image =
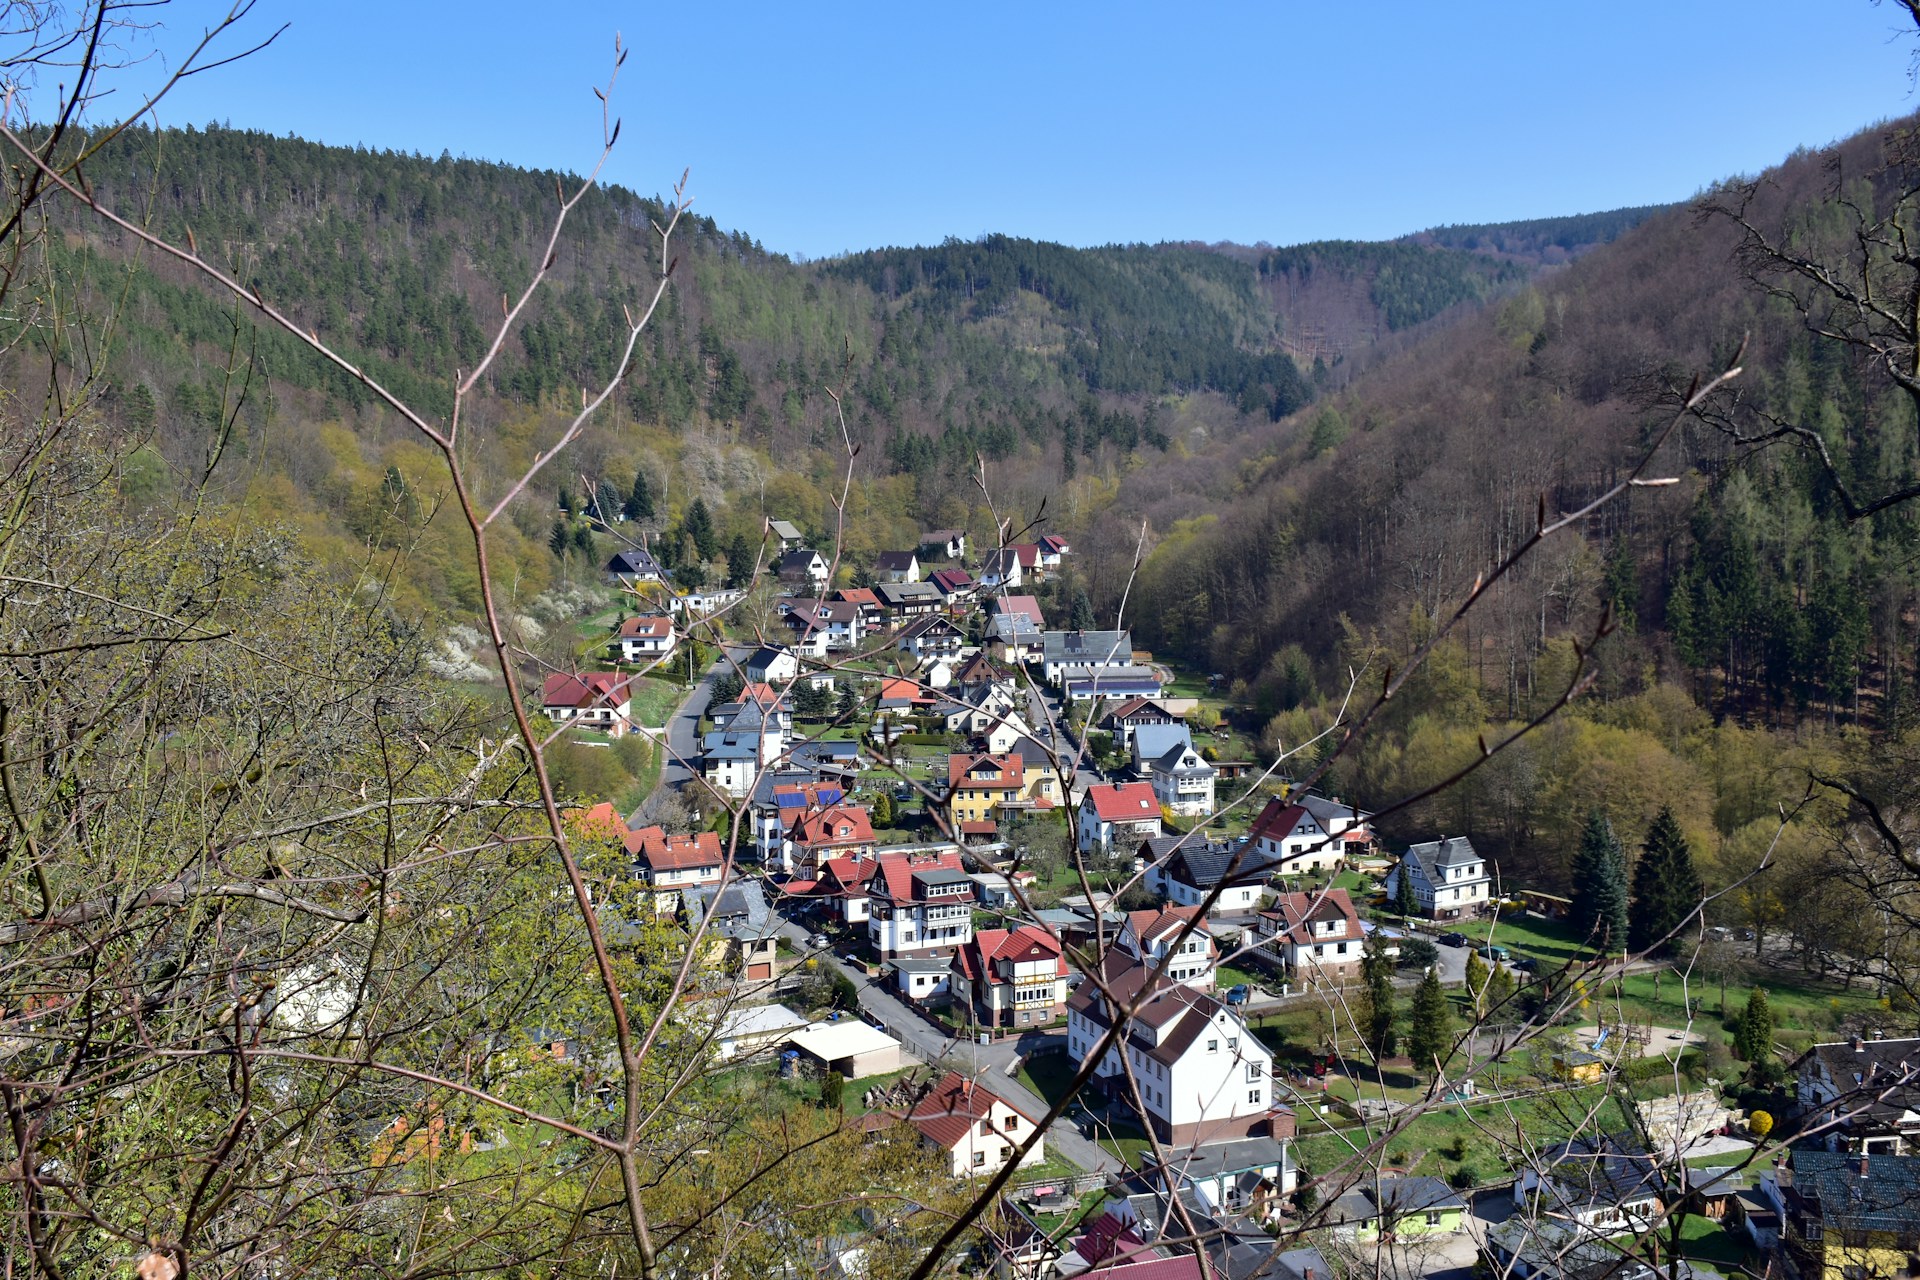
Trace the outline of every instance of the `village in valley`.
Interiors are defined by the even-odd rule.
[[[961,1182],[1003,1178],[980,1266],[1001,1275],[1177,1280],[1203,1274],[1187,1240],[1203,1235],[1215,1275],[1306,1280],[1364,1271],[1551,1276],[1817,1275],[1838,1280],[1920,1241],[1909,1144],[1920,1125],[1920,1094],[1903,1083],[1863,1111],[1838,1101],[1876,1073],[1903,1082],[1920,1040],[1882,1038],[1871,993],[1796,992],[1797,976],[1769,973],[1750,932],[1695,919],[1694,940],[1716,955],[1751,954],[1762,965],[1744,1004],[1686,961],[1615,964],[1574,923],[1592,906],[1506,882],[1468,837],[1439,831],[1391,845],[1347,798],[1296,786],[1312,758],[1273,759],[1216,683],[1137,650],[1126,628],[1100,629],[1070,578],[1071,542],[1053,533],[983,550],[957,528],[924,532],[917,546],[846,565],[820,532],[768,520],[760,569],[727,588],[685,588],[638,540],[605,563],[606,610],[582,628],[579,668],[543,674],[539,704],[557,732],[595,747],[640,737],[653,760],[650,795],[629,813],[608,801],[572,812],[576,831],[616,847],[642,910],[699,950],[715,1070],[765,1083],[769,1104],[838,1107],[859,1132],[912,1132]],[[1273,1236],[1310,1220],[1317,1228],[1280,1250]],[[1797,998],[1822,1014],[1786,1031]],[[1852,1232],[1865,1202],[1880,1230]]]

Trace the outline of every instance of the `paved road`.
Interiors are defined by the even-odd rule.
[[[664,731],[668,755],[663,765],[659,786],[679,789],[696,777],[693,764],[697,763],[699,744],[698,725],[711,703],[714,679],[733,668],[733,660],[743,660],[751,651],[745,648],[732,650],[733,659],[723,655],[717,658],[669,719]],[[639,810],[629,817],[629,825],[639,825]],[[650,735],[658,742],[662,732],[649,730]]]
[[[869,978],[864,969],[830,953],[822,956],[855,985],[861,1010],[901,1041],[913,1055],[930,1065],[943,1065],[988,1079],[993,1090],[1035,1118],[1046,1113],[1049,1104],[1009,1073],[1009,1068],[1021,1057],[1065,1040],[1064,1031],[1027,1033],[1015,1041],[998,1041],[985,1046],[957,1038],[913,1009],[907,1002]],[[1119,1168],[1121,1162],[1064,1121],[1047,1130],[1046,1141],[1054,1153],[1090,1172]],[[780,931],[804,954],[808,930],[790,921],[783,924]]]
[[[1045,693],[1036,685],[1027,689],[1029,723],[1038,733],[1042,726],[1052,726],[1056,737],[1049,740],[1060,756],[1062,763],[1072,762],[1081,750],[1081,744],[1071,732],[1059,698],[1050,692]],[[1079,765],[1068,788],[1067,802],[1070,808],[1076,808],[1088,787],[1108,781],[1103,775],[1091,767],[1085,756],[1081,754]]]

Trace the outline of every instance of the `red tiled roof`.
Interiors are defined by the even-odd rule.
[[[962,835],[974,835],[991,836],[997,834],[998,829],[996,820],[987,819],[976,821],[964,821],[959,825]]]
[[[883,852],[876,855],[877,871],[875,888],[883,890],[895,902],[913,901],[912,876],[915,871],[943,870],[965,871],[959,851],[950,848],[936,854],[920,854],[903,852],[889,853]]]
[[[989,982],[997,981],[991,966],[996,959],[1023,962],[1042,961],[1050,957],[1055,961],[1057,977],[1065,977],[1069,971],[1059,943],[1041,927],[1030,925],[1022,925],[1012,930],[988,929],[978,931],[972,941],[960,948],[955,957],[955,966],[966,977],[974,979],[984,975]]]
[[[881,701],[905,700],[910,701],[933,701],[933,695],[925,692],[915,680],[903,678],[882,679],[879,697]]]
[[[1037,541],[1038,545],[1045,550],[1057,554],[1065,553],[1068,545],[1065,539],[1053,534],[1047,534],[1040,537]]]
[[[628,687],[631,677],[609,672],[589,672],[581,674],[552,673],[543,678],[542,706],[575,708],[602,705],[618,708],[631,702]]]
[[[972,790],[1018,790],[1024,787],[1024,758],[1015,752],[1000,755],[955,753],[949,757],[949,787],[957,791]],[[999,777],[974,777],[975,772],[997,772]]]
[[[1254,839],[1266,838],[1278,841],[1289,835],[1302,818],[1308,816],[1303,806],[1275,797],[1267,802],[1266,806],[1251,825],[1249,831],[1250,837]]]
[[[1029,569],[1036,566],[1039,549],[1036,544],[1028,543],[1010,545],[1007,549],[1016,554],[1023,569]]]
[[[1030,1127],[1034,1124],[1033,1119],[1011,1103],[993,1093],[984,1084],[950,1070],[914,1108],[909,1117],[910,1122],[932,1142],[951,1151],[980,1121],[990,1119],[991,1109],[996,1102],[1022,1116]]]
[[[630,831],[617,809],[609,802],[602,802],[589,808],[568,810],[563,816],[574,835],[578,838],[624,841]]]
[[[871,844],[874,838],[870,817],[865,809],[848,805],[837,805],[803,814],[795,818],[789,829],[789,837],[797,844],[816,846]]]
[[[933,573],[929,579],[946,595],[973,585],[972,575],[962,569],[943,569]]]
[[[1275,934],[1291,944],[1364,940],[1364,931],[1348,892],[1344,888],[1325,891],[1286,893],[1279,895],[1273,907],[1260,913],[1262,918],[1272,922]],[[1344,922],[1343,930],[1334,934],[1315,934],[1306,929],[1306,924],[1337,919]]]
[[[1036,627],[1043,627],[1045,623],[1041,607],[1033,595],[1008,595],[1003,597],[997,597],[989,602],[989,613],[997,615],[1023,614],[1031,619]]]
[[[718,834],[714,832],[701,832],[688,835],[670,835],[658,825],[631,831],[623,842],[628,853],[635,856],[653,871],[682,870],[707,866],[719,867],[724,860]]]
[[[1145,943],[1173,933],[1198,917],[1201,912],[1199,906],[1154,908],[1129,912],[1128,919],[1135,937]],[[1203,938],[1208,936],[1203,928],[1196,928],[1192,933]]]
[[[1159,805],[1149,782],[1131,782],[1129,783],[1094,785],[1086,791],[1086,802],[1092,804],[1097,816],[1104,822],[1131,822],[1159,816]]]
[[[671,618],[659,615],[640,615],[626,619],[618,628],[617,635],[622,638],[644,638],[663,639],[672,633],[673,629]]]
[[[845,588],[835,592],[835,598],[845,602],[873,607],[879,609],[884,607],[875,591],[869,588]]]

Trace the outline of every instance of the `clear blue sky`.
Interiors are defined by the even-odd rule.
[[[779,251],[810,255],[999,231],[1078,244],[1179,239],[1291,242],[1327,237],[1384,238],[1437,223],[1494,221],[1682,199],[1709,183],[1916,108],[1900,9],[1859,0],[1609,3],[1165,4],[697,3],[261,0],[250,29],[292,24],[275,45],[248,61],[190,81],[164,111],[166,123],[221,121],[335,142],[579,168],[591,159],[599,126],[589,86],[604,77],[617,28],[633,50],[615,98],[627,124],[609,176],[646,193],[662,192],[689,165],[697,209]],[[167,18],[180,36],[198,29],[206,0],[181,0]]]

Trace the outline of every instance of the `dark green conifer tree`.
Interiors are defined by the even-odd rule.
[[[622,512],[627,519],[633,521],[642,521],[652,519],[655,513],[654,503],[646,471],[642,468],[637,471],[631,488],[622,508]]]
[[[1571,921],[1578,935],[1600,950],[1617,950],[1629,935],[1628,922],[1629,893],[1625,853],[1604,812],[1596,808],[1590,815],[1572,868]]]
[[[1629,934],[1630,947],[1635,953],[1656,948],[1662,953],[1671,951],[1681,939],[1666,940],[1700,905],[1704,889],[1694,865],[1692,850],[1670,808],[1663,807],[1651,826],[1633,874]]]
[[[1368,995],[1361,1030],[1367,1048],[1377,1062],[1393,1057],[1397,1046],[1395,995],[1393,984],[1394,965],[1392,958],[1386,953],[1383,934],[1377,929],[1366,940],[1361,972]]]
[[[1417,1071],[1438,1071],[1451,1050],[1454,1032],[1452,1013],[1439,979],[1438,966],[1432,966],[1416,989],[1411,1004],[1408,1049]]]
[[[692,538],[700,560],[712,560],[718,552],[717,538],[710,512],[703,499],[696,497],[688,509],[682,523],[685,532]]]

